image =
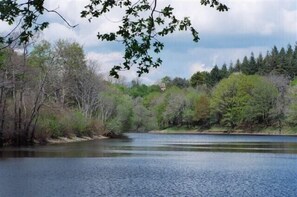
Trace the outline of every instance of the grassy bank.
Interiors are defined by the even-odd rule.
[[[179,127],[174,127],[170,128],[167,128],[163,130],[155,130],[148,132],[151,133],[174,134],[232,134],[240,134],[245,135],[243,134],[250,135],[296,135],[297,137],[297,128],[293,128],[287,127],[283,128],[281,132],[280,132],[278,128],[271,127],[269,128],[260,129],[251,131],[251,130],[236,129],[232,130],[229,129],[224,127],[212,127],[209,129],[204,129],[202,130],[197,128]]]

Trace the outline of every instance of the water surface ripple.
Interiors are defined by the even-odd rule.
[[[216,135],[189,135],[137,134],[130,133],[126,139],[101,140],[68,144],[17,148],[6,147],[0,150],[0,196],[10,197],[35,196],[139,196],[250,196],[297,196],[297,138],[281,136],[238,136]]]

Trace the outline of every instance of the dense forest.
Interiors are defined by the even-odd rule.
[[[60,40],[53,44],[43,41],[33,46],[24,46],[13,49],[9,48],[0,51],[0,145],[10,144],[23,145],[33,143],[37,141],[44,142],[50,138],[80,136],[90,136],[131,131],[136,131],[140,132],[170,128],[189,128],[202,131],[217,127],[229,132],[237,130],[244,132],[256,132],[268,129],[274,129],[281,133],[288,130],[292,132],[297,125],[297,44],[293,47],[289,44],[286,49],[274,47],[264,55],[245,57],[241,60],[237,60],[235,64],[216,66],[209,72],[194,72],[190,79],[163,77],[158,84],[152,85],[141,84],[137,79],[129,83],[111,80],[107,80],[105,76],[98,74],[98,62],[87,60],[82,46],[74,42]]]

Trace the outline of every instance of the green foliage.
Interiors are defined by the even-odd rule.
[[[199,38],[198,33],[193,26],[189,17],[185,17],[178,19],[175,15],[174,8],[169,5],[157,9],[157,0],[152,1],[147,0],[143,0],[135,2],[128,0],[111,1],[109,0],[91,0],[84,8],[81,12],[81,18],[87,18],[89,22],[95,18],[100,18],[114,10],[122,9],[124,13],[116,31],[106,33],[98,32],[97,36],[99,40],[112,42],[113,41],[120,41],[125,48],[124,55],[122,64],[116,65],[110,70],[110,75],[119,78],[118,72],[123,69],[128,70],[133,66],[137,66],[137,72],[140,77],[143,73],[148,73],[151,68],[158,68],[162,63],[162,59],[153,57],[152,53],[159,53],[163,50],[164,44],[158,38],[167,36],[177,31],[190,31],[193,37],[193,42],[198,42]],[[0,43],[5,42],[9,44],[18,39],[22,43],[27,43],[32,38],[35,33],[48,27],[49,22],[45,22],[40,19],[45,12],[52,12],[56,14],[70,26],[71,26],[56,10],[48,10],[45,6],[45,0],[29,0],[21,2],[6,0],[0,1],[0,20],[6,22],[10,25],[16,24],[21,27],[21,32],[15,39],[11,35],[12,31],[8,35],[0,37]],[[216,0],[209,1],[202,0],[201,4],[216,8],[220,12],[228,11],[228,7]]]
[[[92,136],[95,134],[103,134],[103,127],[101,122],[97,119],[92,118],[90,119],[87,118],[80,112],[76,110],[74,111],[61,111],[59,112],[51,111],[41,114],[37,122],[37,131],[38,129],[37,135],[42,136],[43,140],[49,137],[53,138],[64,137],[70,137],[75,136],[79,137],[86,136]]]
[[[185,88],[189,87],[189,81],[183,78],[177,77],[175,77],[172,81],[172,85],[180,88]]]
[[[295,45],[295,49],[293,50],[292,46],[288,44],[287,49],[281,48],[279,52],[278,47],[274,46],[271,51],[264,56],[260,53],[258,57],[255,57],[252,51],[250,56],[245,56],[241,62],[238,58],[234,66],[231,62],[228,70],[226,64],[223,64],[220,69],[217,65],[209,72],[200,72],[194,73],[191,77],[190,84],[194,87],[205,84],[209,87],[213,87],[221,80],[228,77],[230,74],[240,72],[247,75],[253,75],[257,74],[262,76],[273,75],[281,75],[288,76],[292,81],[297,75],[297,45]]]
[[[25,73],[17,71],[16,79],[23,78],[19,81],[24,83],[24,106],[29,114],[30,105],[37,99],[33,96],[38,94],[41,103],[40,108],[41,113],[34,117],[38,117],[35,137],[46,139],[50,137],[71,136],[84,136],[112,132],[117,134],[129,131],[145,131],[153,129],[161,129],[173,127],[184,128],[199,128],[204,129],[214,125],[231,129],[238,129],[269,128],[277,125],[281,128],[287,125],[282,125],[284,118],[289,126],[296,127],[297,108],[296,101],[296,80],[292,81],[289,91],[287,91],[289,82],[286,76],[272,75],[264,77],[256,75],[245,75],[235,71],[243,68],[239,60],[233,68],[232,63],[228,70],[225,64],[220,68],[216,66],[209,72],[197,72],[191,78],[191,83],[194,88],[188,86],[188,80],[176,77],[177,78],[163,77],[162,82],[166,84],[166,88],[163,92],[158,85],[148,85],[142,84],[138,81],[132,81],[131,86],[115,84],[105,81],[91,69],[85,61],[84,51],[79,44],[61,40],[53,46],[46,42],[42,42],[33,47]],[[295,58],[293,49],[288,48],[287,52],[282,48],[279,53],[276,48],[268,57],[246,58],[245,63],[250,64],[254,62],[261,72],[266,70],[262,63],[268,64],[274,58],[273,54],[279,55],[275,60],[286,66],[280,66],[286,70],[292,69],[287,62],[285,58],[293,58],[290,64],[294,64]],[[13,87],[9,85],[0,90],[7,96],[7,119],[12,119],[8,124],[13,125],[14,116]],[[8,54],[17,60],[21,58],[12,51],[0,51],[0,59],[5,63]],[[0,69],[1,75],[10,78],[12,77],[11,69]],[[211,93],[211,88],[216,85]]]
[[[166,88],[169,88],[173,86],[180,88],[185,88],[189,87],[189,81],[187,79],[178,77],[173,78],[173,79],[168,76],[166,76],[161,79],[161,81],[164,85],[165,83]]]
[[[8,40],[6,36],[0,36],[0,43],[4,43],[11,44],[13,41],[18,40],[22,43],[27,43],[33,36],[36,32],[44,30],[50,24],[47,22],[41,22],[38,17],[47,11],[44,7],[44,0],[39,0],[29,1],[29,0],[21,3],[17,3],[17,1],[5,0],[0,1],[0,20],[6,22],[10,25],[17,23],[17,26],[20,26],[22,30],[19,35],[15,38],[8,34]]]
[[[158,128],[156,120],[157,119],[153,116],[152,111],[151,111],[144,106],[143,102],[143,98],[139,98],[141,97],[134,99],[133,104],[133,109],[132,107],[133,112],[132,121],[132,130],[135,131],[147,131],[151,130],[156,129]]]
[[[297,78],[292,81],[291,82],[291,86],[296,86],[297,84]]]
[[[4,66],[5,62],[5,58],[6,59],[4,51],[0,51],[0,69],[2,69],[5,65]],[[1,48],[1,44],[0,46]]]
[[[192,25],[190,20],[187,16],[182,19],[177,19],[173,12],[174,8],[169,5],[162,8],[156,13],[157,0],[152,2],[145,0],[134,3],[129,0],[112,1],[106,0],[92,0],[89,5],[85,6],[85,10],[81,11],[81,16],[86,18],[90,21],[95,17],[99,17],[110,12],[110,10],[117,8],[124,10],[125,14],[123,15],[121,23],[117,31],[108,33],[103,33],[99,32],[97,36],[99,40],[108,41],[114,41],[121,40],[123,45],[125,46],[124,61],[122,64],[114,66],[110,72],[110,75],[119,78],[118,71],[124,69],[129,70],[132,65],[136,65],[138,69],[137,72],[140,77],[144,73],[148,73],[151,68],[156,68],[160,66],[163,61],[159,58],[155,58],[148,52],[151,51],[158,53],[162,51],[165,45],[156,38],[161,37],[171,34],[176,31],[185,31],[189,29],[193,35],[193,39],[196,43],[199,40],[198,33]]]
[[[249,75],[249,76],[241,74],[232,74],[228,79],[224,79],[218,84],[214,90],[211,100],[211,111],[213,115],[217,117],[218,121],[224,126],[228,126],[229,128],[233,129],[238,126],[245,125],[250,125],[247,127],[252,128],[254,124],[269,126],[273,118],[275,118],[275,112],[277,98],[279,93],[277,88],[270,82],[264,78],[256,75]]]
[[[287,122],[291,125],[296,127],[297,125],[297,87],[296,85],[292,87],[290,87],[289,92],[289,97],[291,101],[290,105],[289,106],[287,120]]]
[[[44,67],[49,60],[50,60],[52,56],[52,52],[51,45],[49,42],[43,40],[35,46],[30,54],[29,63],[32,66],[40,67],[38,66]]]
[[[276,87],[271,83],[263,78],[258,78],[254,80],[254,87],[251,92],[251,97],[247,103],[247,107],[244,113],[244,120],[252,124],[262,125],[269,126],[274,116],[274,112],[278,95],[278,91]]]
[[[78,71],[79,72],[84,69],[86,69],[86,60],[83,47],[78,43],[76,42],[70,42],[66,40],[58,40],[55,45],[55,52],[57,56],[57,63],[59,63],[63,66],[66,71],[70,72],[70,70]]]
[[[83,112],[75,111],[69,118],[69,123],[72,123],[72,130],[75,134],[75,135],[79,137],[84,136],[86,135],[88,119],[87,121],[86,117],[81,113]]]
[[[115,101],[116,102],[115,105],[116,107],[112,117],[107,121],[107,129],[117,134],[124,132],[129,132],[132,127],[132,117],[133,113],[132,108],[132,99],[127,95],[121,95],[120,98],[117,94],[117,97]]]
[[[210,77],[210,74],[209,73],[205,71],[201,72],[197,71],[199,72],[197,72],[191,76],[190,81],[191,86],[194,87],[200,86],[205,84],[209,86],[210,85],[209,81]]]
[[[221,69],[220,70],[220,77],[221,79],[226,78],[229,76],[228,69],[227,70],[227,65],[225,64],[223,64]]]
[[[156,124],[157,124],[159,128],[164,128],[168,125],[165,122],[163,114],[166,108],[167,104],[167,96],[164,94],[157,93],[153,93],[145,97],[143,102],[145,107],[151,110],[153,116],[156,120]]]
[[[142,103],[143,101],[143,105],[147,108],[149,108],[152,104],[153,106],[153,103],[156,99],[161,97],[161,93],[156,91],[150,93],[144,97]]]
[[[210,100],[206,95],[202,95],[197,99],[195,107],[195,120],[199,121],[203,123],[208,122],[210,117]]]
[[[216,85],[222,78],[222,76],[219,69],[217,65],[211,70],[209,78],[209,83],[210,87],[212,87]]]
[[[247,103],[250,98],[250,92],[253,86],[253,82],[255,77],[249,77],[245,75],[239,74],[237,75],[231,75],[228,79],[224,79],[216,86],[212,95],[210,107],[211,107],[211,113],[218,118],[218,121],[222,122],[223,125],[231,128],[232,129],[239,125],[243,118],[243,113],[246,107]]]
[[[136,84],[134,85],[130,88],[128,90],[128,94],[134,98],[141,97],[143,97],[151,93],[152,92],[156,91],[160,91],[160,88],[158,87],[156,88],[155,86],[151,87],[148,86],[144,84]]]
[[[222,12],[224,11],[228,11],[229,8],[225,5],[216,0],[210,0],[212,1],[208,0],[201,0],[201,4],[204,5],[209,5],[210,3],[210,7],[215,7],[218,11]]]
[[[46,115],[48,116],[43,116],[39,118],[38,122],[38,126],[37,127],[40,133],[42,131],[44,134],[45,138],[48,137],[56,138],[62,136],[63,136],[62,130],[62,126],[59,122],[59,120],[56,116],[52,115]]]
[[[183,91],[180,89],[173,86],[172,88],[168,89],[168,91],[166,93],[166,107],[164,112],[163,110],[163,119],[168,126],[176,125],[180,125],[182,124],[183,116],[183,112],[185,108],[186,102]]]

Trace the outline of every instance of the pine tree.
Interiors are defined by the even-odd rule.
[[[270,66],[271,71],[275,71],[273,70],[277,69],[278,63],[278,53],[279,53],[277,48],[275,45],[272,50],[270,55],[269,62],[268,62]]]
[[[228,70],[226,64],[224,63],[220,71],[220,79],[223,79],[228,77]]]
[[[221,79],[220,71],[217,65],[215,65],[215,67],[211,70],[210,75],[210,82],[211,86],[213,86],[217,84]]]
[[[283,46],[277,55],[276,64],[276,68],[274,68],[274,73],[279,74],[283,74],[287,75],[287,70],[285,69],[286,65],[285,67],[286,63],[286,56],[285,58],[286,54],[285,49],[284,50]]]
[[[250,72],[249,67],[249,61],[246,55],[243,59],[243,61],[241,65],[241,70],[243,74],[249,75]]]
[[[254,55],[254,54],[252,51],[249,61],[249,68],[248,66],[249,70],[248,74],[251,75],[252,75],[258,72],[258,70],[256,62]]]
[[[261,75],[265,75],[265,63],[263,58],[262,53],[260,53],[256,60],[256,64],[258,69],[258,72],[257,73]]]
[[[237,59],[234,69],[234,72],[241,72],[241,63],[239,59]]]
[[[233,62],[230,62],[228,69],[228,75],[231,75],[234,71],[235,73],[235,69],[233,65]]]
[[[293,63],[293,54],[294,52],[291,45],[290,44],[287,46],[287,50],[285,58],[285,64],[284,68],[287,72],[289,77],[291,78],[289,79],[294,79],[294,78],[296,74],[295,69],[297,68],[294,68]]]
[[[296,42],[293,54],[292,63],[291,68],[292,66],[292,70],[293,76],[295,79],[297,75],[297,42]]]

